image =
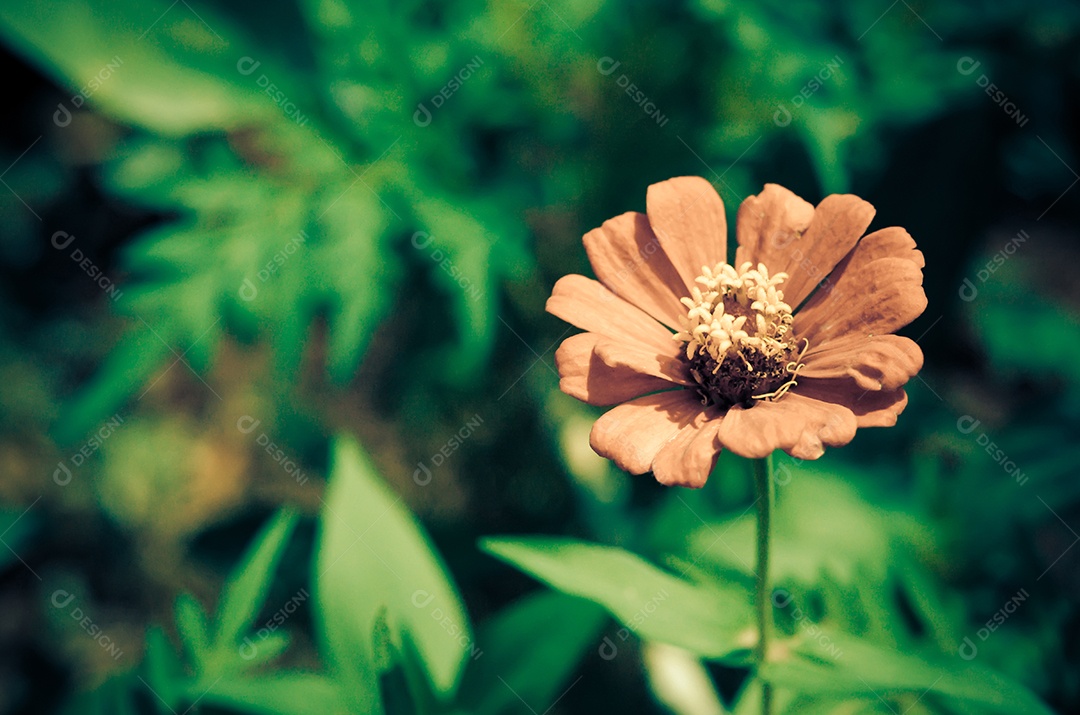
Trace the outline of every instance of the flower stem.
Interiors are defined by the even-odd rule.
[[[768,637],[771,624],[771,602],[768,575],[771,501],[772,460],[771,455],[763,459],[754,460],[754,479],[757,510],[756,569],[756,586],[755,591],[758,632],[759,636],[754,652],[755,661],[758,668],[762,700],[761,715],[770,715],[772,696],[771,686],[760,678],[760,670],[766,661]]]

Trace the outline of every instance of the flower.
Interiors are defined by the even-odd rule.
[[[767,183],[762,192],[743,201],[737,215],[735,260],[727,264],[726,216],[722,200],[706,179],[680,176],[648,187],[646,214],[628,211],[586,234],[582,241],[598,282],[580,275],[565,275],[555,285],[546,310],[587,332],[565,339],[555,354],[563,392],[596,406],[616,405],[595,422],[589,439],[594,450],[633,475],[651,471],[661,484],[702,487],[723,448],[747,458],[764,458],[778,448],[801,460],[821,457],[825,446],[847,445],[859,427],[892,426],[908,401],[902,386],[922,368],[923,356],[915,341],[891,334],[919,316],[928,304],[922,285],[923,256],[906,230],[891,226],[863,236],[876,211],[869,203],[853,195],[830,195],[815,207],[781,186]]]

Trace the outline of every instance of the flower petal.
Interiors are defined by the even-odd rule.
[[[903,257],[911,261],[920,269],[924,267],[925,263],[922,253],[917,250],[915,241],[905,229],[895,226],[881,229],[866,235],[858,244],[859,260],[865,263],[881,258],[890,257]]]
[[[615,462],[618,467],[633,474],[643,474],[651,470],[653,462],[661,448],[678,434],[680,430],[692,424],[694,419],[704,410],[691,390],[674,390],[640,397],[615,407],[600,417],[593,426],[590,436],[590,444],[598,454]]]
[[[749,260],[765,263],[771,273],[786,272],[790,278],[782,285],[785,302],[797,308],[856,245],[871,222],[876,212],[871,204],[855,195],[829,195],[816,206],[811,224],[804,234],[795,236],[786,245],[779,241],[764,247],[759,256]]]
[[[891,333],[909,323],[921,314],[928,303],[922,285],[923,257],[905,231],[896,228],[877,231],[863,238],[852,251],[837,267],[827,281],[795,316],[794,329],[796,336],[809,340],[812,347],[832,339],[853,334],[871,336]]]
[[[649,375],[687,386],[694,385],[689,370],[689,364],[681,358],[681,349],[673,339],[668,350],[663,353],[636,345],[622,343],[608,339],[603,339],[596,344],[594,352],[605,364],[614,368],[623,367],[629,368],[641,374]]]
[[[652,470],[657,481],[664,485],[700,488],[705,484],[715,465],[721,449],[717,436],[723,417],[713,411],[707,412],[703,411],[698,414],[692,425],[684,428],[660,450],[652,464]]]
[[[908,401],[907,393],[901,389],[871,393],[863,400],[855,405],[853,409],[859,427],[889,427],[894,426],[900,413],[906,408]]]
[[[647,209],[648,219],[666,254],[686,285],[688,293],[705,265],[712,269],[716,264],[726,262],[727,227],[725,210],[721,197],[706,179],[695,176],[685,176],[671,179],[649,186],[647,193]]]
[[[629,212],[605,222],[602,226],[585,234],[583,241],[589,260],[599,280],[613,292],[673,329],[680,329],[685,312],[680,300],[687,292],[679,275],[664,252],[645,215],[637,212]]]
[[[814,207],[787,189],[775,184],[766,184],[761,193],[747,197],[738,208],[736,230],[738,246],[735,261],[732,265],[737,268],[748,261],[756,265],[765,255],[778,255],[786,247],[797,241],[808,230],[814,216]],[[780,270],[766,263],[771,274]]]
[[[627,365],[613,366],[605,363],[595,352],[597,342],[609,339],[594,333],[581,333],[564,340],[556,352],[555,359],[560,377],[560,389],[567,394],[592,405],[603,406],[618,404],[648,393],[671,389],[678,386],[667,379],[643,373]]]
[[[661,351],[678,346],[671,332],[643,311],[617,296],[598,282],[580,275],[567,275],[557,281],[545,307],[548,312],[582,329],[626,343],[638,343]]]
[[[908,399],[904,390],[900,388],[881,390],[864,390],[850,380],[825,379],[801,380],[791,394],[797,394],[823,401],[838,404],[852,411],[856,418],[858,427],[890,427],[896,424],[897,418],[907,405]]]
[[[763,401],[749,408],[738,406],[730,408],[721,423],[717,437],[724,447],[741,456],[749,458],[763,458],[779,448],[798,459],[818,459],[824,452],[823,445],[840,446],[848,443],[854,436],[857,425],[856,418],[852,411],[843,406],[810,398],[792,391],[775,402]]]
[[[922,272],[911,262],[903,258],[882,258],[873,261],[858,269],[845,271],[831,290],[817,292],[804,309],[795,315],[794,330],[799,339],[806,338],[812,346],[849,335],[871,336],[891,333],[909,323],[924,311],[927,301],[922,285]]]
[[[916,343],[908,338],[894,335],[877,335],[870,337],[862,335],[852,335],[844,338],[827,342],[817,348],[811,348],[803,359],[805,366],[799,373],[799,380],[818,378],[851,378],[862,390],[889,390],[902,386],[921,369],[923,362],[922,351]]]

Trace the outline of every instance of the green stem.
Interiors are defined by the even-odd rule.
[[[768,639],[771,623],[772,608],[768,578],[769,547],[770,529],[772,466],[772,456],[754,461],[754,478],[757,509],[756,572],[756,586],[755,590],[758,633],[759,637],[754,651],[755,661],[760,671],[766,660]],[[770,715],[772,696],[771,686],[761,679],[762,697],[761,715]]]

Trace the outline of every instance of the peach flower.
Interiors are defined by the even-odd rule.
[[[702,487],[723,448],[747,458],[764,458],[778,448],[800,459],[817,459],[828,446],[848,444],[859,427],[892,426],[908,401],[902,386],[922,368],[922,352],[913,340],[890,334],[920,316],[928,303],[922,286],[923,256],[905,229],[893,226],[863,236],[876,211],[869,203],[853,195],[828,195],[816,208],[783,187],[771,184],[741,203],[737,216],[735,260],[727,264],[727,227],[723,202],[710,183],[699,177],[678,177],[648,187],[646,214],[628,211],[584,235],[585,250],[599,281],[571,274],[556,282],[546,310],[587,332],[566,339],[555,354],[563,392],[596,406],[618,405],[596,420],[589,439],[595,451],[634,475],[650,472],[663,484]]]

